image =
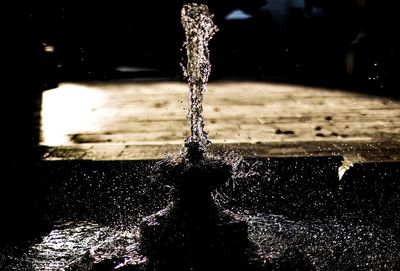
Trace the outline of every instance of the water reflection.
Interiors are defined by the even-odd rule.
[[[327,223],[300,221],[293,221],[284,216],[278,215],[252,214],[234,214],[236,218],[247,222],[249,227],[249,237],[255,246],[258,257],[267,265],[278,266],[284,266],[282,259],[292,259],[296,257],[296,261],[304,261],[313,270],[348,270],[353,268],[359,270],[397,270],[399,262],[398,255],[399,251],[398,242],[395,235],[371,225],[365,225],[343,224],[337,221],[331,221]],[[93,222],[70,222],[54,226],[53,230],[39,242],[31,247],[25,258],[15,259],[38,271],[75,270],[91,270],[99,263],[108,264],[112,267],[128,265],[133,266],[143,263],[146,259],[140,255],[138,248],[139,231],[134,225],[128,229],[121,229],[102,226]],[[29,270],[22,266],[17,266],[15,270]]]
[[[35,270],[45,271],[66,270],[91,270],[91,266],[99,262],[110,260],[110,261],[118,259],[122,263],[129,261],[136,261],[140,262],[142,260],[137,251],[138,234],[138,230],[134,228],[127,230],[122,230],[98,225],[98,224],[87,222],[79,222],[71,223],[56,225],[51,232],[43,238],[41,242],[32,246],[30,254],[32,265]],[[115,261],[114,266],[120,264]]]

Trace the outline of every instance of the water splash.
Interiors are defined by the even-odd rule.
[[[252,242],[257,255],[265,265],[264,270],[299,270],[287,264],[300,262],[307,263],[309,268],[300,270],[330,271],[341,270],[399,270],[399,238],[391,232],[369,224],[350,224],[332,220],[326,223],[306,221],[294,221],[282,215],[255,213],[229,213],[239,220],[245,221],[248,225],[249,238]],[[34,245],[21,257],[12,258],[16,251],[0,251],[0,269],[14,271],[39,271],[80,270],[84,271],[95,270],[112,270],[112,267],[125,266],[134,268],[145,260],[138,249],[139,239],[139,232],[137,227],[133,226],[129,229],[122,229],[104,226],[90,222],[77,221],[56,225],[53,230],[38,243]],[[9,258],[9,265],[4,265],[3,258]],[[109,265],[109,269],[104,268]]]
[[[62,270],[66,271],[73,270],[98,270],[95,266],[99,267],[101,264],[104,269],[100,270],[114,270],[114,267],[122,266],[128,263],[133,264],[139,264],[145,261],[144,257],[140,255],[138,248],[139,232],[137,228],[133,227],[128,230],[124,230],[100,225],[95,223],[83,221],[79,222],[68,222],[54,226],[54,229],[37,244],[32,247],[29,252],[32,270],[49,271],[57,271]],[[104,267],[109,265],[109,269]],[[27,270],[25,269],[15,269],[18,270]]]
[[[293,221],[282,215],[269,215],[258,213],[249,215],[235,214],[238,218],[246,221],[249,228],[249,238],[253,243],[261,260],[271,266],[279,266],[278,270],[314,270],[318,271],[353,270],[398,270],[400,260],[398,256],[399,250],[399,244],[398,237],[390,232],[372,224],[352,223],[342,223],[334,218],[326,223],[307,221]],[[297,269],[288,263],[302,263],[303,269]]]
[[[208,136],[204,129],[204,123],[202,115],[203,109],[203,95],[206,90],[207,84],[211,69],[211,65],[209,59],[209,51],[208,46],[209,42],[218,29],[212,20],[213,16],[206,5],[193,3],[184,5],[181,12],[181,22],[185,32],[186,39],[183,45],[186,47],[187,59],[186,68],[182,64],[184,75],[188,81],[190,91],[189,100],[189,107],[187,115],[191,126],[191,135],[186,141],[186,146],[188,153],[193,152],[201,153],[205,152],[206,148],[209,143]]]

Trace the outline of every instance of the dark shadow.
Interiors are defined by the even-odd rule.
[[[399,98],[397,68],[399,61],[399,45],[395,38],[396,10],[392,4],[375,1],[278,1],[274,0],[226,1],[200,1],[209,5],[219,30],[210,44],[212,70],[211,79],[230,78],[250,78],[308,85],[340,88]],[[163,1],[139,2],[132,6],[122,2],[89,6],[72,4],[65,1],[57,4],[39,5],[24,8],[28,19],[24,25],[29,26],[23,35],[34,35],[42,51],[34,54],[49,67],[45,72],[47,79],[54,78],[63,81],[75,81],[147,78],[166,78],[183,79],[180,65],[183,55],[181,51],[184,38],[180,20],[180,10],[184,1]],[[227,17],[231,12],[241,10],[247,17]]]

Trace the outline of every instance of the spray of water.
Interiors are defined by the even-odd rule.
[[[206,5],[193,3],[184,5],[181,12],[181,22],[185,32],[186,39],[184,43],[187,55],[187,61],[186,66],[182,65],[183,69],[184,75],[188,82],[190,91],[189,100],[189,107],[187,115],[191,126],[191,135],[186,141],[186,146],[189,152],[205,152],[206,148],[209,143],[208,136],[204,129],[204,123],[202,115],[203,109],[202,103],[211,69],[208,46],[209,42],[218,29],[212,20],[213,16],[209,11]]]

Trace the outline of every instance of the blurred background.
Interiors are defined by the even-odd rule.
[[[385,92],[395,84],[395,64],[399,59],[399,54],[395,28],[397,11],[392,1],[360,0],[222,0],[218,1],[198,1],[208,4],[220,30],[211,43],[212,77],[251,77],[261,79],[290,81],[295,80],[313,84],[334,84],[345,83],[370,89],[378,88]],[[44,87],[56,82],[68,80],[105,80],[117,78],[158,77],[181,78],[182,74],[179,64],[182,59],[183,30],[180,24],[180,10],[185,1],[157,1],[117,1],[85,5],[62,1],[55,4],[21,6],[20,11],[23,15],[22,28],[27,39],[24,52],[30,54],[26,60],[35,59],[33,72],[38,73]]]

